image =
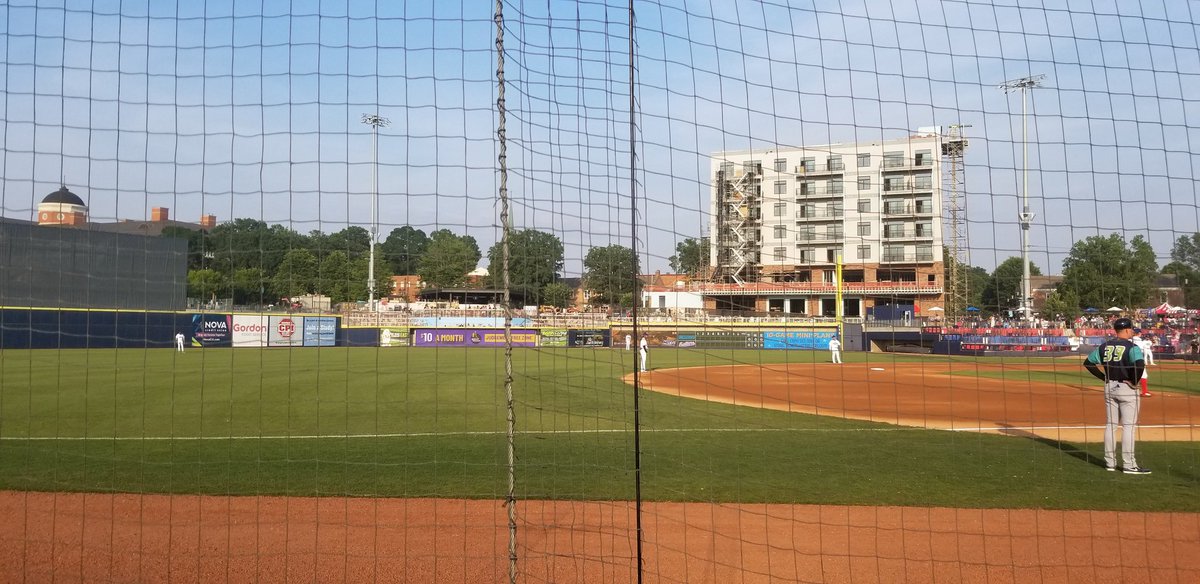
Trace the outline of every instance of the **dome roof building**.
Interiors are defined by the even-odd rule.
[[[82,225],[88,222],[88,208],[82,199],[63,185],[60,189],[47,195],[38,206],[37,213],[38,225]]]

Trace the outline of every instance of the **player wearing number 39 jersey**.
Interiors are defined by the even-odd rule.
[[[1084,365],[1092,374],[1103,381],[1107,420],[1104,433],[1105,468],[1110,471],[1116,471],[1115,444],[1115,429],[1118,423],[1122,426],[1122,471],[1128,474],[1150,474],[1149,470],[1138,466],[1135,455],[1135,436],[1140,398],[1138,385],[1145,367],[1145,360],[1141,349],[1131,339],[1133,335],[1132,322],[1127,318],[1119,318],[1113,322],[1115,337],[1102,344],[1086,358]]]

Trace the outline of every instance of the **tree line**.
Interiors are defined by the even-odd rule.
[[[1113,306],[1129,309],[1157,305],[1163,300],[1156,296],[1158,277],[1163,274],[1175,275],[1185,294],[1185,304],[1196,307],[1200,294],[1200,233],[1178,238],[1171,252],[1172,262],[1159,269],[1154,249],[1140,234],[1128,240],[1117,234],[1091,236],[1075,242],[1062,263],[1062,279],[1048,295],[1041,311],[1043,317],[1072,319],[1082,315],[1087,308],[1103,311]],[[1001,262],[990,275],[983,267],[965,266],[968,293],[967,304],[981,309],[983,314],[1005,314],[1009,311],[1017,311],[1021,305],[1022,260],[1018,257],[1011,257]],[[952,259],[946,254],[946,277],[949,278]],[[1030,275],[1042,275],[1041,270],[1031,262]]]
[[[305,235],[287,227],[252,219],[238,219],[219,225],[207,232],[170,227],[162,235],[188,239],[188,296],[201,299],[230,298],[236,304],[272,304],[282,299],[311,294],[327,295],[335,303],[367,300],[371,235],[364,227],[352,226],[330,234],[315,230]],[[403,226],[392,230],[376,248],[375,275],[375,297],[390,296],[392,275],[417,275],[427,288],[455,288],[467,285],[468,274],[477,268],[484,255],[474,237],[440,229],[427,233],[417,227]],[[509,287],[517,298],[527,303],[566,307],[574,303],[574,288],[563,282],[564,246],[556,235],[531,228],[512,232],[509,237]],[[639,263],[632,249],[618,245],[590,248],[584,259],[583,285],[590,291],[589,304],[632,306]],[[503,242],[497,242],[487,251],[488,275],[481,284],[484,288],[502,287]]]

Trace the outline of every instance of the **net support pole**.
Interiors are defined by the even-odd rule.
[[[507,183],[506,128],[503,27],[503,0],[497,0],[495,6],[494,21],[496,28],[495,44],[497,56],[497,100],[498,194],[500,209],[502,262],[502,308],[504,312],[504,367],[505,371],[504,384],[506,419],[507,480],[506,505],[509,537],[508,548],[509,563],[508,572],[510,584],[517,584],[517,539],[515,477],[515,412],[513,388],[512,345],[512,315],[510,285],[510,240],[511,224]]]
[[[641,303],[641,285],[638,273],[637,218],[636,142],[635,95],[635,46],[634,42],[635,16],[633,0],[629,0],[628,7],[629,108],[630,192],[631,242],[632,254],[635,260],[633,264],[633,333],[639,344],[638,358],[640,358],[640,338],[638,334],[638,309]],[[637,583],[642,584],[644,576],[643,544],[644,536],[642,512],[642,489],[640,435],[640,382],[639,369],[635,357],[633,403],[635,507],[636,549],[636,565]]]

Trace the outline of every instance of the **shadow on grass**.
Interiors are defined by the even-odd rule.
[[[1014,427],[1002,422],[998,422],[998,426],[1002,428],[1000,434],[1025,438],[1050,447],[1082,461],[1103,468],[1107,467],[1103,457],[1096,456],[1085,450],[1080,446],[1075,444],[1041,436],[1027,430]]]

